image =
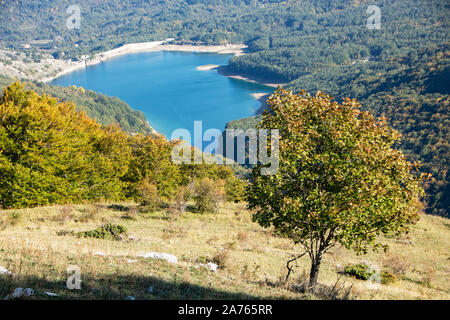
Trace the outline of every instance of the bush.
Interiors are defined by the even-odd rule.
[[[154,184],[150,183],[148,179],[147,178],[142,181],[138,187],[138,189],[140,197],[140,202],[141,206],[145,207],[145,208],[153,210],[159,207],[161,203],[161,199],[160,199],[157,187]]]
[[[377,273],[376,272],[376,271],[371,269],[367,264],[365,264],[361,263],[361,264],[350,265],[345,267],[344,272],[344,274],[352,276],[360,280],[368,280]],[[381,284],[388,284],[394,282],[397,278],[392,274],[386,271],[381,271],[380,274],[380,280]]]
[[[88,238],[106,239],[113,240],[121,240],[123,237],[127,232],[127,228],[121,225],[107,224],[105,225],[100,227],[94,230],[82,232],[77,233],[78,236]]]
[[[9,217],[9,221],[12,226],[13,224],[13,226],[17,224],[22,220],[23,216],[21,212],[11,212]]]
[[[239,202],[244,200],[244,198],[246,182],[238,178],[233,175],[226,179],[224,187],[226,195],[226,200],[229,201]]]
[[[63,203],[79,203],[83,201],[116,200],[123,198],[121,177],[127,170],[130,149],[127,143],[127,135],[117,126],[101,126],[82,112],[78,111],[72,103],[59,102],[50,96],[40,96],[32,91],[28,91],[19,83],[15,83],[5,88],[0,100],[0,149],[8,152],[0,152],[0,205],[6,208],[18,208]]]
[[[223,200],[225,193],[223,180],[215,181],[209,178],[203,178],[195,182],[193,193],[193,197],[196,207],[199,212],[216,212],[218,208],[219,203]]]

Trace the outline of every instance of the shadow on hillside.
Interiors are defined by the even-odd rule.
[[[106,208],[115,211],[124,212],[129,211],[131,206],[127,205],[113,204],[106,206]]]
[[[259,297],[250,295],[243,293],[234,293],[207,287],[187,282],[173,282],[150,276],[146,277],[129,275],[124,276],[115,274],[108,275],[100,278],[99,276],[82,274],[81,277],[82,282],[81,286],[81,290],[71,290],[67,289],[65,281],[53,281],[48,279],[33,277],[10,277],[0,276],[0,299],[4,299],[5,297],[13,292],[15,288],[32,288],[36,293],[30,297],[25,297],[22,299],[64,299],[103,300],[122,300],[129,296],[134,296],[136,300],[143,299],[175,299],[191,300],[214,299],[236,300],[241,299],[257,300],[258,299],[273,299],[276,297]],[[55,297],[46,295],[45,292],[50,292],[59,295]]]

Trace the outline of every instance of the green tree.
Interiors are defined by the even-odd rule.
[[[253,171],[252,182],[247,194],[250,209],[258,209],[253,219],[264,227],[274,226],[277,231],[302,246],[306,251],[298,257],[308,254],[311,260],[309,287],[316,286],[323,254],[338,243],[359,253],[366,253],[369,247],[388,249],[379,240],[378,236],[382,234],[400,234],[407,231],[410,224],[418,221],[419,198],[423,193],[421,182],[429,175],[417,173],[419,164],[408,162],[402,152],[395,149],[394,145],[400,138],[400,134],[388,126],[384,119],[376,119],[371,113],[360,110],[360,105],[354,100],[344,99],[342,103],[336,102],[329,96],[319,92],[315,97],[303,92],[297,95],[280,88],[269,98],[269,108],[264,112],[261,127],[269,129],[280,129],[279,171],[273,175],[261,175],[259,164]]]
[[[4,207],[23,207],[58,203],[79,202],[83,200],[115,200],[123,198],[121,181],[119,179],[127,170],[130,150],[125,133],[116,126],[101,126],[82,112],[78,112],[73,104],[64,102],[60,103],[55,99],[46,95],[40,96],[31,90],[26,91],[21,83],[14,83],[5,89],[0,99],[0,205]]]
[[[135,135],[128,138],[132,151],[128,172],[123,176],[122,180],[125,184],[125,193],[127,197],[142,200],[142,193],[139,189],[145,179],[145,184],[150,184],[156,187],[161,200],[170,200],[176,193],[182,182],[182,178],[179,167],[171,161],[171,151],[174,143],[168,141],[164,138],[159,136],[151,136]]]

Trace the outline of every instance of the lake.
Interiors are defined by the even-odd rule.
[[[260,104],[251,93],[272,92],[273,88],[219,75],[216,70],[199,71],[197,67],[207,65],[226,65],[232,56],[220,54],[158,51],[126,55],[108,60],[96,65],[64,75],[52,81],[51,84],[65,86],[74,85],[93,90],[111,96],[116,96],[129,104],[133,109],[142,111],[153,128],[169,138],[174,130],[180,128],[189,130],[192,134],[194,121],[202,121],[203,131],[211,128],[224,129],[225,124],[229,121],[253,115]]]

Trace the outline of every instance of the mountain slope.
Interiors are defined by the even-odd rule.
[[[36,295],[31,299],[123,299],[129,295],[142,299],[329,299],[326,293],[341,276],[338,286],[353,287],[351,298],[362,299],[449,299],[450,282],[448,260],[450,224],[447,218],[423,215],[407,237],[385,239],[391,249],[387,252],[370,252],[364,256],[358,256],[341,247],[337,247],[324,257],[319,283],[325,287],[322,296],[302,293],[297,286],[308,277],[302,272],[309,270],[307,257],[300,259],[295,273],[291,276],[292,286],[284,286],[281,281],[286,277],[286,261],[301,250],[291,241],[278,236],[269,229],[264,229],[251,221],[251,213],[244,208],[244,204],[224,203],[218,212],[202,214],[186,212],[175,221],[168,221],[163,211],[133,215],[136,204],[130,203],[83,205],[67,207],[56,206],[31,209],[0,211],[0,237],[3,245],[0,254],[0,265],[21,276],[11,278],[0,275],[0,300],[18,287],[35,289]],[[396,281],[377,290],[371,289],[367,281],[355,279],[338,273],[346,265],[360,263],[364,260],[395,275]],[[95,229],[106,221],[125,226],[131,237],[118,241],[90,238],[78,238],[70,235],[70,231],[83,231]],[[66,288],[68,264],[78,265],[81,269],[81,290],[70,290]],[[175,264],[137,256],[148,252],[160,252],[175,255],[179,261]],[[215,273],[200,265],[213,260],[220,266]],[[46,290],[58,294],[56,298],[45,295]]]
[[[445,0],[380,0],[375,3],[380,8],[381,18],[380,30],[367,29],[367,22],[372,13],[367,11],[371,2],[364,0],[213,0],[209,1],[191,0],[125,0],[112,0],[105,2],[94,0],[80,0],[81,20],[80,29],[68,29],[66,21],[70,15],[66,11],[71,3],[65,0],[23,1],[4,1],[0,3],[0,46],[23,51],[31,57],[36,52],[46,52],[58,57],[78,59],[82,54],[91,54],[113,48],[125,43],[175,38],[178,43],[210,44],[243,43],[248,44],[248,54],[231,59],[226,71],[270,82],[285,82],[287,87],[294,90],[306,89],[312,92],[320,90],[340,98],[346,96],[360,100],[368,109],[379,115],[385,114],[394,126],[404,134],[403,148],[412,159],[421,160],[424,164],[424,169],[433,173],[437,181],[428,188],[430,206],[427,212],[449,216],[448,162],[448,143],[449,55],[450,3]]]
[[[152,130],[143,113],[136,110],[132,110],[130,106],[118,98],[104,95],[93,91],[75,87],[76,86],[66,87],[54,86],[36,82],[26,82],[26,87],[35,91],[39,94],[47,94],[59,99],[60,101],[73,102],[79,108],[85,111],[89,117],[96,119],[100,123],[104,125],[118,123],[122,129],[130,133],[137,133],[150,134]],[[0,76],[0,93],[2,88],[15,81],[9,78]]]

